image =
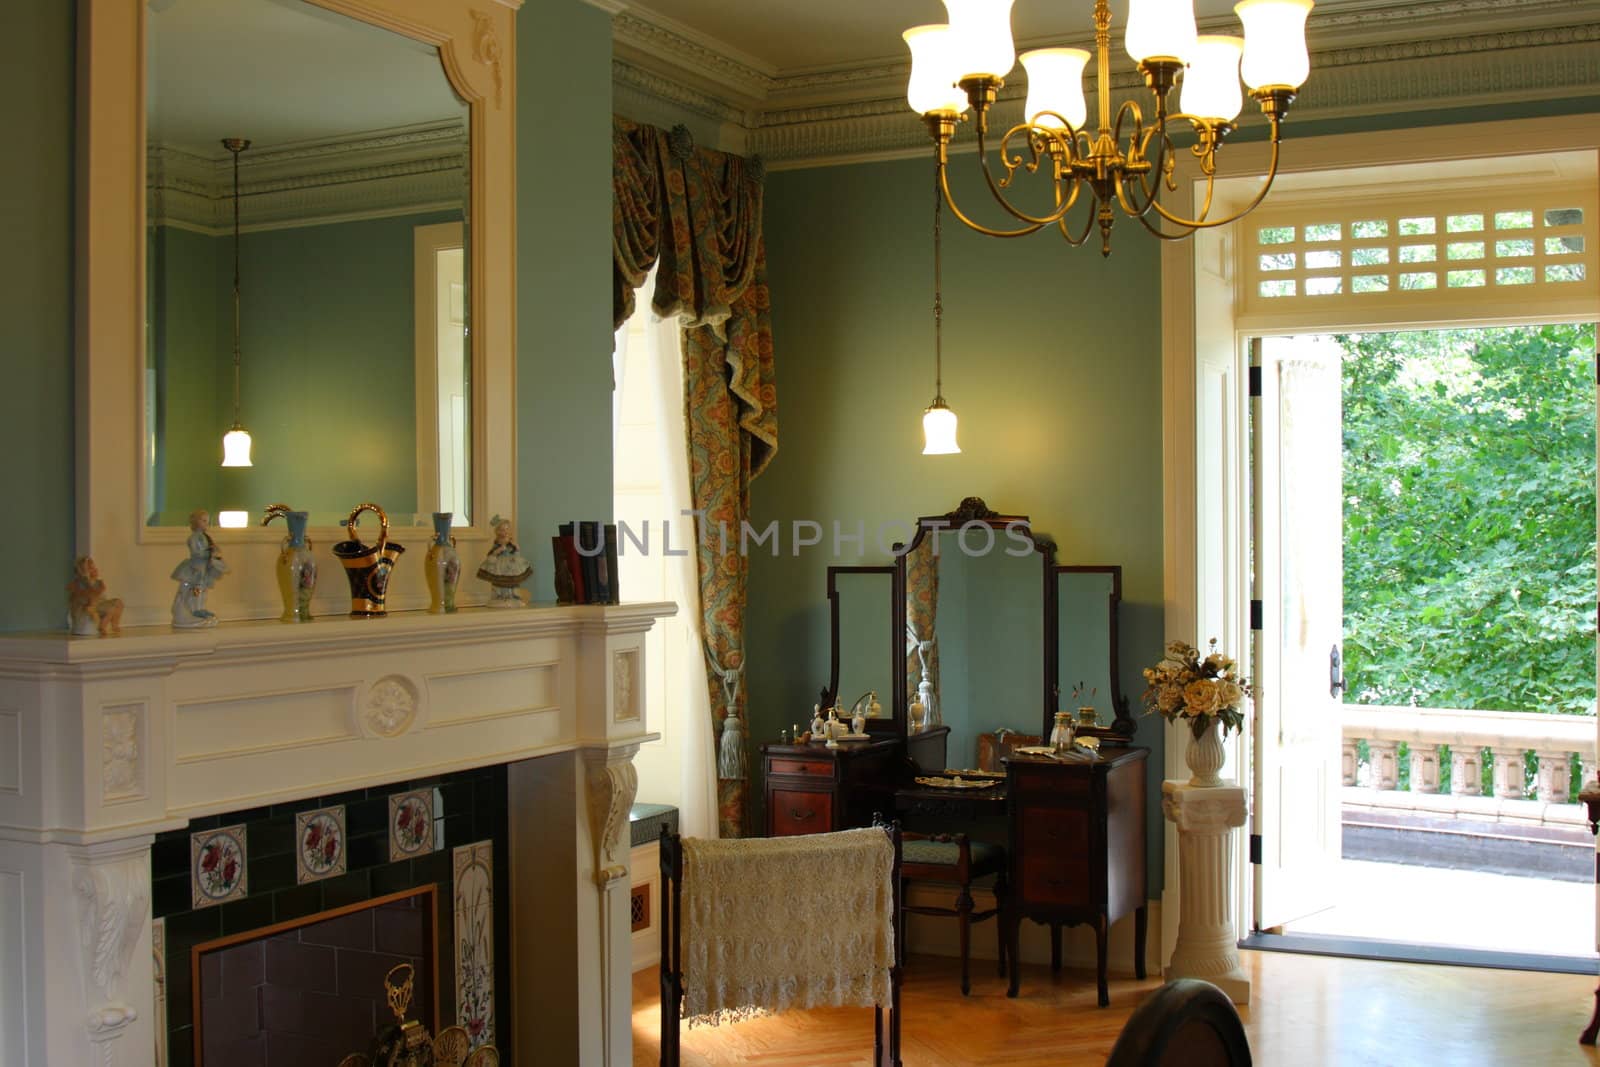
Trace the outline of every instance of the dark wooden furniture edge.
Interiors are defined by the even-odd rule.
[[[841,573],[887,573],[891,579],[891,599],[895,598],[895,581],[896,567],[892,565],[872,566],[828,566],[827,571],[827,595],[830,607],[830,677],[827,687],[821,691],[820,705],[824,710],[834,705],[838,698],[840,654],[840,602],[836,576]],[[891,680],[904,675],[903,633],[904,624],[896,628],[894,607],[891,603],[890,632]],[[901,710],[892,690],[889,695],[891,712],[888,719],[868,719],[867,732],[904,733],[907,721],[900,717]]]
[[[1059,575],[1067,573],[1109,573],[1112,577],[1112,588],[1108,605],[1109,658],[1111,698],[1115,719],[1108,727],[1080,727],[1076,732],[1104,739],[1129,740],[1135,735],[1137,724],[1131,713],[1127,699],[1120,691],[1119,658],[1120,636],[1119,609],[1122,592],[1122,567],[1118,564],[1101,565],[1056,565],[1050,582],[1057,596],[1053,611],[1047,603],[1045,623],[1046,635],[1046,692],[1051,695],[1051,705],[1046,707],[1041,736],[1049,737],[1053,726],[1053,711],[1059,706]]]

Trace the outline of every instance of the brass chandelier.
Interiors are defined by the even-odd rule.
[[[1083,245],[1098,226],[1102,255],[1108,256],[1117,208],[1159,238],[1172,240],[1235,221],[1260,204],[1278,170],[1281,123],[1310,69],[1303,28],[1314,0],[1243,0],[1234,7],[1246,36],[1197,36],[1191,0],[1131,0],[1125,44],[1152,95],[1150,121],[1134,100],[1112,108],[1110,64],[1111,15],[1107,0],[1095,2],[1096,56],[1075,48],[1042,48],[1020,56],[1029,80],[1024,121],[1006,131],[998,146],[1003,173],[997,176],[989,161],[988,116],[1016,60],[1010,25],[1011,0],[945,0],[949,23],[912,27],[903,34],[913,56],[908,101],[923,118],[934,141],[940,186],[953,214],[968,227],[994,237],[1019,237],[1054,225],[1071,246]],[[1226,217],[1210,218],[1217,152],[1242,108],[1241,76],[1270,125],[1270,165],[1263,184],[1249,204]],[[995,201],[1021,225],[998,230],[974,221],[955,203],[948,181],[948,151],[956,127],[972,108],[981,170]],[[1177,193],[1175,169],[1179,149],[1169,131],[1186,129],[1194,135],[1191,151],[1206,182],[1197,216],[1190,218],[1161,204],[1162,191]],[[1054,207],[1036,216],[1013,205],[1006,194],[1021,171],[1033,175],[1043,170],[1053,178]],[[1097,58],[1098,129],[1089,130],[1081,74],[1091,58]],[[1068,214],[1085,194],[1093,200],[1080,227],[1069,224]],[[1180,88],[1179,111],[1169,112],[1169,95]]]

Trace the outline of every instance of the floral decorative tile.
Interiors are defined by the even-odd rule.
[[[296,876],[298,885],[344,874],[347,868],[346,849],[346,820],[345,807],[341,805],[296,814]]]
[[[239,825],[191,833],[191,871],[192,905],[196,909],[244,898],[247,894],[247,865],[246,826]]]
[[[473,1048],[493,1043],[495,1035],[494,1013],[493,910],[493,849],[490,840],[456,847],[453,851],[453,885],[456,956],[456,1022],[467,1031]]]
[[[390,861],[395,861],[425,854],[433,850],[434,834],[433,789],[423,789],[389,795],[389,825]]]

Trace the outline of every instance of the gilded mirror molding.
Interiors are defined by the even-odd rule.
[[[78,89],[76,372],[76,552],[94,556],[112,589],[126,604],[124,623],[135,625],[167,622],[174,587],[169,575],[182,555],[186,529],[144,526],[141,488],[145,326],[146,4],[143,0],[79,0]],[[514,516],[514,311],[515,13],[523,0],[303,0],[437,48],[448,80],[470,109],[471,322],[475,375],[472,387],[473,425],[472,525],[455,531],[463,560],[475,560],[493,538],[487,520],[496,513]],[[281,528],[217,529],[212,531],[231,571],[212,591],[210,606],[224,620],[276,618],[280,608],[273,568],[282,534]],[[392,538],[419,551],[415,566],[398,568],[388,601],[396,609],[425,607],[428,600],[420,557],[432,531],[422,526],[395,527]],[[342,615],[348,604],[341,581],[320,582],[315,607],[323,615]],[[321,555],[344,534],[339,528],[312,528],[311,540]],[[460,599],[475,604],[488,596],[467,581]]]

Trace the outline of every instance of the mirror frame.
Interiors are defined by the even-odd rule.
[[[76,204],[75,551],[94,556],[112,591],[125,600],[124,622],[137,625],[169,622],[173,587],[169,574],[181,554],[186,528],[145,526],[142,512],[145,314],[146,0],[78,0]],[[446,77],[470,108],[469,139],[473,353],[473,525],[456,531],[462,558],[473,559],[493,540],[487,520],[494,513],[515,515],[515,28],[518,0],[303,0],[437,48]],[[224,621],[273,618],[281,611],[273,568],[284,530],[254,526],[226,531],[213,526],[213,535],[231,567],[228,578],[213,588],[209,605]],[[324,568],[313,609],[321,615],[344,615],[349,598],[327,547],[344,536],[343,527],[317,527],[309,532]],[[397,568],[388,598],[392,611],[425,607],[428,595],[420,565]],[[391,538],[413,549],[424,549],[432,527],[396,525]],[[464,604],[487,600],[488,590],[462,589]]]
[[[909,727],[908,696],[903,658],[906,626],[907,556],[918,547],[930,531],[956,531],[973,524],[1004,530],[1016,522],[1026,526],[1035,552],[1041,555],[1044,611],[1045,650],[1041,698],[1046,721],[1053,721],[1052,699],[1056,668],[1054,649],[1055,628],[1051,625],[1056,609],[1056,546],[1054,539],[1033,529],[1027,515],[1003,515],[991,510],[980,497],[967,497],[952,511],[943,515],[919,517],[911,542],[895,544],[894,623],[897,638],[893,646],[901,656],[893,676],[895,689],[894,716],[903,734]]]
[[[1057,565],[1051,578],[1051,598],[1055,602],[1048,606],[1045,622],[1046,636],[1046,669],[1050,676],[1046,689],[1052,696],[1052,705],[1046,708],[1040,737],[1049,737],[1054,724],[1052,711],[1059,707],[1060,633],[1060,580],[1062,575],[1073,573],[1110,573],[1113,585],[1108,600],[1110,697],[1115,716],[1114,721],[1106,727],[1081,727],[1078,732],[1107,739],[1127,740],[1133,737],[1137,724],[1120,689],[1119,647],[1120,643],[1119,608],[1122,589],[1122,569],[1120,565]]]
[[[891,565],[871,566],[839,566],[827,567],[827,594],[830,607],[830,674],[828,686],[821,691],[821,708],[832,707],[838,696],[840,659],[840,597],[836,578],[841,574],[886,574],[890,576],[890,647],[891,687],[894,683],[895,671],[904,674],[903,664],[895,654],[902,645],[895,636],[903,631],[903,622],[898,629],[895,623],[894,602],[897,568]],[[867,733],[899,733],[904,729],[892,690],[889,703],[890,713],[888,717],[867,720]]]

